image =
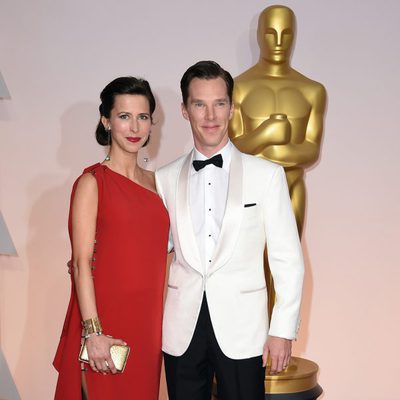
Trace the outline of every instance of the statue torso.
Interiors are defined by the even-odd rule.
[[[251,131],[256,128],[272,114],[277,113],[286,114],[291,125],[291,143],[300,143],[304,140],[311,108],[311,104],[308,99],[315,88],[316,83],[298,73],[290,75],[286,77],[272,77],[264,75],[257,76],[256,74],[245,73],[235,79],[237,94],[235,101],[239,103],[245,131]]]

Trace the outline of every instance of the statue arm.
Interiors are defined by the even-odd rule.
[[[268,146],[272,147],[276,144],[278,148],[282,148],[279,145],[285,144],[286,147],[290,140],[290,125],[285,114],[272,114],[269,118],[261,123],[257,128],[252,131],[244,133],[240,136],[234,137],[232,140],[236,147],[241,151],[248,154],[258,155]]]
[[[323,129],[323,121],[326,103],[326,92],[323,86],[321,84],[309,99],[311,106],[311,110],[306,129],[304,141],[300,143],[293,142],[285,145],[284,146],[274,145],[266,147],[262,153],[263,156],[272,161],[274,161],[285,167],[304,166],[310,165],[316,162],[319,156]]]
[[[235,143],[235,140],[243,135],[244,132],[243,121],[240,104],[240,99],[239,88],[236,86],[232,96],[233,108],[233,112],[232,117],[229,123],[229,135],[231,140]]]
[[[234,107],[232,117],[229,124],[229,134],[230,138],[235,146],[242,152],[249,154],[254,154],[262,150],[263,147],[258,138],[256,130],[249,133],[245,132],[244,128],[244,124],[243,117],[241,109],[241,103],[243,100],[243,96],[241,96],[240,91],[239,85],[237,85],[233,93],[233,105]]]

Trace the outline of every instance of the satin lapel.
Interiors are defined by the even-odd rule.
[[[228,190],[226,207],[220,233],[213,260],[209,268],[209,274],[214,272],[223,266],[229,259],[233,253],[238,237],[241,225],[243,214],[242,194],[243,186],[243,169],[241,153],[235,148],[233,148],[230,169]]]
[[[193,150],[187,157],[183,164],[179,175],[176,199],[176,215],[177,229],[179,238],[179,242],[182,254],[188,264],[203,275],[203,267],[201,261],[192,223],[189,201],[189,191],[190,189],[189,182],[191,167],[193,156]]]

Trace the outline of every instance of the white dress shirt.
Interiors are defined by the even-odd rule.
[[[229,172],[231,159],[232,143],[229,141],[219,152],[213,155],[221,154],[223,159],[223,165],[221,169],[212,164],[207,165],[198,171],[191,167],[190,182],[190,206],[192,223],[196,240],[203,263],[204,267],[204,272],[207,272],[208,267],[212,260],[220,232],[225,211],[227,197],[229,178]],[[193,160],[205,160],[209,158],[200,153],[195,147],[194,152]]]

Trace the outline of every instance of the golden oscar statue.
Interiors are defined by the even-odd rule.
[[[276,5],[263,10],[259,18],[257,36],[260,52],[260,58],[257,64],[235,78],[235,87],[233,95],[234,112],[230,125],[230,136],[233,143],[243,152],[255,155],[280,164],[285,168],[290,194],[300,236],[303,229],[306,195],[305,184],[303,179],[304,169],[315,163],[319,157],[326,100],[326,93],[323,86],[299,73],[290,66],[290,58],[295,32],[295,16],[292,10],[284,6]],[[317,383],[318,366],[311,361],[293,357],[289,367],[279,375],[271,376],[267,374],[265,383],[267,398],[273,398],[273,394],[310,391],[310,397],[300,397],[304,399],[313,399],[318,397],[322,390]],[[271,311],[275,298],[272,279],[266,261],[266,277],[270,295],[269,302]]]

